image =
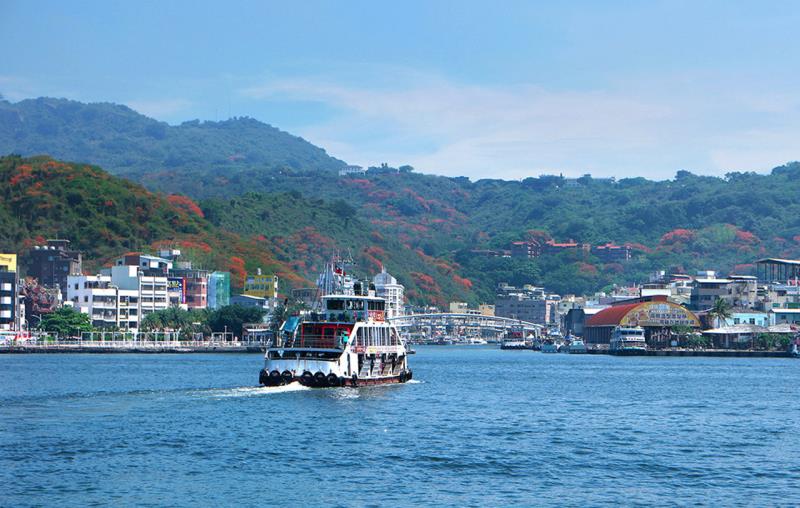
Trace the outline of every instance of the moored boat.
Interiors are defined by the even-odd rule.
[[[578,338],[573,338],[568,347],[567,348],[567,352],[570,354],[584,354],[588,352],[587,348],[585,344],[582,339]]]
[[[617,326],[614,330],[609,345],[609,353],[617,355],[634,355],[641,354],[647,351],[647,347],[645,337],[645,331],[642,327],[634,326]]]
[[[524,340],[516,338],[507,339],[502,342],[500,348],[504,350],[522,350],[533,349],[533,346],[528,342]]]

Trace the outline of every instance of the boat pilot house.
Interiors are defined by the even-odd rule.
[[[630,327],[642,327],[645,331],[645,336],[648,346],[655,346],[662,347],[668,345],[672,335],[671,331],[673,326],[686,326],[696,329],[701,327],[700,321],[694,313],[683,307],[668,301],[665,296],[655,296],[642,299],[624,301],[602,310],[588,319],[585,326],[585,342],[592,344],[609,344],[613,331],[617,326]]]

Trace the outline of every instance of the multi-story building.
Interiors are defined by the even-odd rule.
[[[366,170],[361,166],[353,165],[349,165],[339,170],[339,176],[362,175],[366,173]]]
[[[551,254],[556,254],[562,252],[581,252],[588,253],[590,250],[590,244],[576,242],[570,239],[568,242],[557,242],[554,240],[548,240],[542,247],[542,253]]]
[[[190,262],[179,262],[177,268],[173,268],[169,272],[170,277],[175,283],[180,282],[184,299],[183,303],[190,309],[204,309],[208,307],[208,281],[210,272],[205,270],[193,269]]]
[[[133,265],[118,265],[111,268],[112,283],[120,289],[138,292],[139,304],[139,316],[140,320],[150,313],[168,308],[169,306],[168,282],[166,274],[162,275],[147,275],[149,269]]]
[[[727,278],[713,278],[703,277],[695,279],[690,296],[690,308],[697,310],[709,309],[714,305],[717,299],[725,300],[732,307],[752,308],[756,306],[758,293],[757,288],[756,278],[751,276],[731,276]]]
[[[479,304],[479,305],[478,309],[481,315],[486,316],[495,316],[495,305],[487,304]]]
[[[171,276],[167,278],[167,289],[169,306],[176,307],[186,308],[186,285],[183,277],[177,277]]]
[[[376,296],[386,299],[386,305],[385,310],[387,319],[405,314],[404,313],[404,286],[398,283],[395,277],[386,272],[385,268],[373,278],[373,282]]]
[[[67,285],[67,297],[75,309],[89,316],[94,328],[117,328],[123,330],[138,330],[140,315],[139,308],[139,291],[132,289],[122,289],[114,284],[112,275],[69,275]]]
[[[449,302],[449,312],[455,314],[466,314],[469,309],[469,305],[465,302]]]
[[[256,274],[246,276],[243,293],[245,295],[271,299],[277,298],[278,294],[278,288],[279,284],[278,277],[274,275],[264,275],[259,267]]]
[[[138,267],[141,273],[148,276],[167,276],[173,265],[172,260],[161,257],[136,253],[128,253],[115,261],[115,266],[133,266]]]
[[[64,293],[66,289],[68,275],[80,275],[82,271],[82,257],[81,252],[69,249],[70,240],[61,239],[48,239],[45,245],[38,245],[33,247],[29,254],[29,262],[27,275],[36,279],[39,285],[48,288],[58,287]]]
[[[772,325],[791,324],[800,327],[800,308],[783,308],[781,309],[772,309],[769,314],[770,316],[770,322]]]
[[[495,302],[495,316],[506,317],[543,325],[558,324],[557,304],[560,299],[557,295],[548,295],[543,288],[538,288],[531,285],[524,285],[521,289],[504,283],[498,285],[498,291]]]
[[[20,300],[18,293],[19,279],[16,254],[0,254],[0,330],[5,331],[18,331],[21,329]]]
[[[599,245],[593,246],[591,250],[592,254],[599,258],[604,263],[622,263],[631,259],[631,248],[625,244],[621,246],[610,242],[603,245]]]
[[[210,274],[208,280],[208,289],[207,304],[209,309],[216,309],[230,305],[230,272],[215,271]]]
[[[534,258],[539,256],[542,252],[542,248],[540,243],[535,241],[516,241],[511,243],[510,248],[511,257],[520,258]]]

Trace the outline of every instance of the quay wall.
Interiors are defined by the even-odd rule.
[[[647,356],[670,357],[738,357],[761,358],[782,358],[793,357],[788,351],[769,351],[747,350],[678,350],[665,349],[667,350],[650,350],[632,353],[626,353],[625,356]],[[596,354],[615,355],[607,349],[590,349],[586,352],[590,354]]]
[[[167,346],[163,347],[153,346],[135,347],[137,346],[124,347],[90,346],[70,346],[66,345],[48,346],[27,345],[27,346],[0,347],[0,354],[56,354],[61,353],[106,354],[132,353],[141,354],[177,354],[200,353],[264,353],[264,346],[191,346],[187,347],[177,346]]]

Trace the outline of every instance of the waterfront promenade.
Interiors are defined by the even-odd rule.
[[[732,357],[755,358],[785,358],[794,356],[788,351],[775,351],[740,349],[653,349],[634,353],[630,353],[626,356],[667,357]],[[588,349],[587,354],[615,355],[607,349]]]
[[[262,353],[265,345],[260,342],[199,340],[183,341],[123,340],[110,340],[54,339],[33,339],[24,341],[10,341],[0,345],[0,354],[26,354],[37,353],[46,354],[69,353],[98,353],[103,354],[126,353]]]

